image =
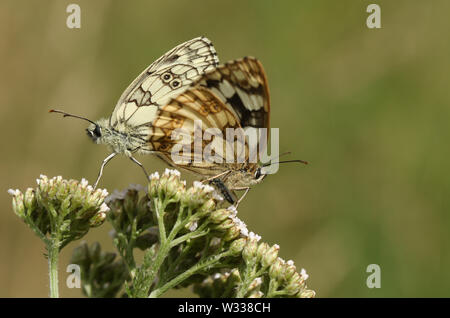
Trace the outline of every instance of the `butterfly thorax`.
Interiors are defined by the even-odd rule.
[[[127,156],[131,156],[133,152],[137,150],[142,142],[136,134],[136,129],[124,123],[117,123],[113,128],[109,123],[108,119],[103,118],[99,120],[95,124],[91,124],[86,130],[90,138],[97,144],[105,144],[113,153],[123,154]]]

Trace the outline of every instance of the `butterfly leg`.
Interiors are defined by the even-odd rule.
[[[220,177],[225,175],[224,179],[223,177],[224,180],[226,176],[231,173],[231,170],[228,170],[212,177],[205,179],[201,181],[203,183],[211,181],[214,179],[216,179]]]
[[[238,187],[240,188],[235,188],[232,190],[245,190],[244,194],[242,195],[236,203],[235,205],[236,209],[240,203],[247,194],[249,192],[250,188],[251,187]]]
[[[103,170],[106,165],[111,159],[117,155],[117,153],[113,153],[111,154],[103,160],[98,176],[98,177],[95,183],[93,188],[96,189],[99,181],[103,173]]]
[[[149,180],[149,176],[146,170],[142,164],[136,159],[134,157],[130,156],[129,158],[135,163],[139,166],[141,167],[144,172],[144,173],[146,176],[147,180]]]

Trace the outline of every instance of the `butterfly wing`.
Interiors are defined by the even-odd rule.
[[[171,165],[189,170],[202,176],[215,175],[226,169],[225,166],[212,161],[204,160],[203,153],[209,141],[205,141],[203,137],[211,129],[218,134],[211,137],[210,148],[214,143],[214,154],[225,162],[226,158],[227,145],[224,132],[228,128],[240,128],[239,120],[217,96],[205,87],[199,86],[193,86],[172,100],[166,105],[161,107],[156,118],[152,124],[150,138],[146,148],[141,149],[144,151],[157,152],[158,156]],[[174,154],[179,158],[174,161],[173,151],[176,144],[179,148]],[[240,149],[247,145],[243,144]],[[186,151],[181,147],[186,147]]]
[[[161,158],[171,165],[187,169],[204,176],[213,176],[229,169],[232,165],[226,163],[227,151],[233,151],[233,158],[242,158],[248,163],[249,148],[257,146],[248,144],[246,140],[236,139],[234,146],[226,142],[226,128],[241,128],[245,129],[260,128],[268,128],[270,105],[266,76],[260,62],[253,58],[248,57],[243,59],[230,62],[204,74],[193,86],[170,101],[167,105],[160,107],[150,128],[149,142],[141,151],[157,152]],[[201,157],[208,143],[203,140],[197,140],[197,145],[201,144],[202,150],[196,151],[195,143],[196,135],[202,137],[208,127],[218,129],[222,134],[222,138],[215,136],[211,139],[215,146],[215,155],[222,158],[222,163],[207,161]],[[180,143],[180,139],[186,140],[186,147],[192,151],[185,154],[187,163],[174,162],[171,155],[174,145]],[[173,133],[177,128],[190,138],[179,137],[174,139]],[[196,134],[195,121],[201,121],[201,132]]]
[[[242,128],[252,127],[257,128],[269,128],[270,108],[270,100],[267,79],[262,65],[255,57],[246,57],[239,60],[229,62],[207,73],[199,79],[199,84],[211,90],[239,119]]]
[[[113,128],[122,123],[134,126],[144,125],[154,120],[159,107],[166,104],[172,98],[183,92],[186,89],[204,73],[215,68],[218,64],[218,58],[215,50],[210,40],[204,37],[198,37],[177,46],[162,56],[141,73],[129,86],[123,93],[118,102],[110,118],[109,124]]]
[[[270,114],[270,99],[267,78],[262,64],[255,57],[246,57],[239,60],[229,62],[221,66],[206,74],[199,80],[199,84],[211,90],[235,115],[239,120],[241,126],[249,135],[252,133],[258,136],[258,141],[248,145],[250,153],[257,156],[259,151],[264,150],[267,145],[268,133]],[[248,166],[249,169],[254,169],[257,164],[251,164],[259,160],[259,158],[252,157]],[[258,135],[257,128],[267,128],[265,135]]]

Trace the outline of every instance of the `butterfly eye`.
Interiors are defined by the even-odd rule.
[[[171,81],[173,77],[172,78],[172,74],[168,73],[164,73],[162,76],[162,80],[166,83],[170,82]]]
[[[170,86],[174,89],[179,87],[181,83],[180,80],[176,79],[175,79],[170,82]]]
[[[89,137],[95,142],[102,136],[102,134],[100,126],[96,125],[94,126],[96,127],[90,127],[86,129],[86,131]]]
[[[266,176],[267,174],[262,172],[262,169],[260,168],[258,168],[255,173],[254,177],[257,182],[259,182],[263,180]]]
[[[101,130],[100,126],[96,125],[94,131],[93,129],[93,133],[97,138],[101,137],[102,133],[101,135]]]

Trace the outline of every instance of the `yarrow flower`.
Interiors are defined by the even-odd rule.
[[[98,243],[89,246],[84,243],[74,251],[73,260],[82,267],[82,289],[84,294],[91,297],[112,297],[125,288],[127,297],[158,297],[170,288],[193,286],[196,293],[205,297],[314,297],[316,293],[305,286],[308,275],[304,269],[298,272],[293,260],[285,261],[279,256],[280,247],[276,244],[271,245],[261,241],[261,236],[249,230],[245,222],[240,219],[235,206],[224,207],[224,200],[211,185],[195,180],[190,188],[180,178],[180,171],[167,168],[161,175],[157,172],[150,175],[148,187],[132,184],[123,191],[115,190],[110,196],[106,190],[95,189],[85,180],[66,180],[59,176],[50,179],[43,175],[37,179],[37,188],[29,188],[24,192],[13,189],[7,191],[13,198],[13,211],[37,233],[45,243],[48,251],[51,290],[57,290],[57,259],[60,249],[70,242],[83,236],[91,227],[101,225],[106,219],[112,224],[111,238],[121,258],[116,262],[114,253],[102,252]],[[141,265],[136,261],[134,253],[135,247],[145,252]]]
[[[158,172],[151,174],[149,178],[150,180],[148,190],[149,195],[153,197],[169,198],[177,202],[183,194],[185,190],[186,185],[185,181],[180,181],[180,173],[178,170],[170,169],[166,168],[165,172],[160,176]]]
[[[54,177],[50,179],[45,175],[41,175],[36,181],[37,187],[27,189],[24,194],[19,190],[8,190],[8,193],[13,196],[13,211],[38,234],[42,238],[53,235],[56,230],[62,237],[61,243],[61,248],[70,242],[85,235],[90,227],[95,227],[100,225],[105,221],[109,208],[104,201],[108,194],[107,190],[101,189],[94,190],[89,184],[87,180],[83,179],[81,181],[64,179],[60,176]]]
[[[59,297],[58,280],[58,260],[61,249],[69,243],[84,236],[91,227],[96,227],[103,224],[110,209],[104,201],[108,195],[108,191],[101,189],[94,189],[84,178],[80,181],[63,179],[60,175],[50,179],[43,174],[36,180],[37,188],[29,188],[23,193],[19,190],[7,190],[13,198],[12,200],[14,213],[25,222],[39,237],[45,244],[49,266],[50,297]]]
[[[309,276],[306,272],[306,270],[302,268],[300,274],[303,280],[306,281],[309,277]]]

